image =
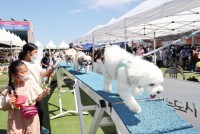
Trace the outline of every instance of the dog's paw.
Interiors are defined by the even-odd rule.
[[[132,111],[138,114],[142,113],[141,112],[141,108],[139,104],[135,104],[131,109]]]
[[[138,114],[142,113],[141,112],[141,107],[139,106],[140,107],[136,108],[134,112]]]

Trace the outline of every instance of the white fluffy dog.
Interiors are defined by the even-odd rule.
[[[77,54],[76,58],[74,62],[74,69],[77,71],[82,70],[80,69],[85,68],[85,70],[86,70],[91,62],[91,57],[80,51],[77,53]]]
[[[109,93],[112,89],[111,84],[112,79],[116,79],[117,83],[117,91],[119,95],[123,100],[126,106],[128,106],[130,110],[135,112],[136,113],[141,113],[141,108],[137,101],[135,100],[134,96],[141,94],[144,90],[148,91],[152,99],[154,97],[163,90],[163,87],[160,85],[164,80],[162,71],[155,65],[154,64],[142,59],[141,57],[136,57],[122,49],[119,46],[115,45],[105,49],[105,55],[104,74],[103,72],[104,78],[104,90]]]
[[[64,59],[64,54],[61,50],[60,52],[55,52],[53,55],[53,61],[55,65],[57,61],[58,62],[65,60]]]
[[[66,64],[68,67],[70,62],[71,63],[73,64],[75,60],[77,53],[75,49],[69,49],[65,51],[65,58]]]

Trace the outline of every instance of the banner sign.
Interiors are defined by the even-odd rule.
[[[194,40],[195,45],[196,44],[200,44],[200,37],[195,37]],[[192,44],[192,38],[189,38],[186,40],[187,44]]]
[[[29,29],[29,22],[25,22],[11,21],[0,21],[0,28],[3,29],[4,28],[5,30],[18,31],[16,30],[21,31],[28,31]]]

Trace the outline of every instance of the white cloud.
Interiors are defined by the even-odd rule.
[[[104,8],[117,8],[122,7],[129,4],[133,2],[140,1],[138,0],[81,0],[80,2],[85,5],[86,5],[91,8],[95,9]]]
[[[75,13],[78,13],[83,11],[83,9],[75,9],[71,11],[69,12],[73,14]]]
[[[108,8],[113,8],[122,6],[130,3],[136,0],[97,0],[95,4],[93,6],[98,8],[99,6],[99,8],[103,7]]]

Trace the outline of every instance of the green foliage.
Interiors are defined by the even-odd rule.
[[[8,82],[8,74],[4,74],[0,75],[0,92],[7,86]]]

